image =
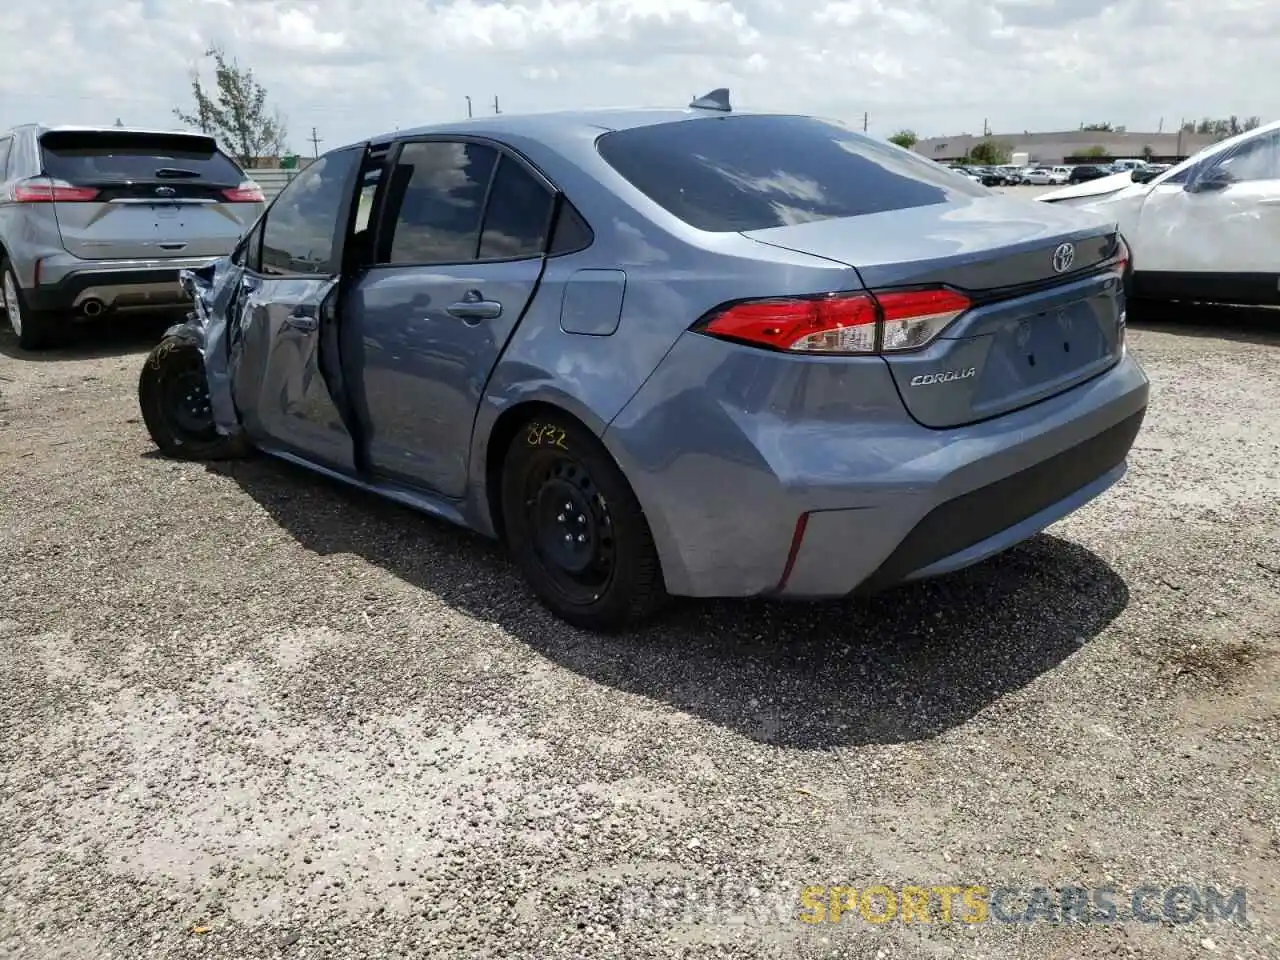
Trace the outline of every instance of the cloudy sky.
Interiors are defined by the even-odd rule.
[[[1275,0],[17,0],[8,4],[0,37],[0,128],[29,121],[173,126],[172,107],[189,105],[189,73],[208,44],[217,42],[254,70],[289,121],[293,148],[310,150],[311,127],[318,128],[322,149],[388,129],[465,116],[468,94],[477,111],[489,110],[496,94],[505,113],[585,105],[684,105],[693,94],[728,85],[737,106],[816,113],[859,123],[868,112],[871,132],[884,135],[908,126],[923,135],[980,132],[985,119],[995,131],[1074,129],[1082,122],[1104,120],[1138,130],[1170,129],[1182,117],[1253,115],[1280,120],[1280,3]]]

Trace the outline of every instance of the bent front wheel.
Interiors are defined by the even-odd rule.
[[[142,416],[151,437],[163,454],[176,459],[199,460],[233,459],[245,456],[251,450],[248,442],[241,436],[230,437],[220,433],[214,424],[203,359],[197,343],[181,336],[173,335],[164,338],[147,357],[139,380],[139,402]]]

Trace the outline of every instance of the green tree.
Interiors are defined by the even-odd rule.
[[[1151,145],[1147,144],[1142,149],[1143,160],[1149,163],[1154,156],[1155,152]]]
[[[1111,123],[1107,122],[1082,124],[1080,129],[1086,131],[1092,131],[1109,132],[1113,131],[1113,127]]]
[[[1261,119],[1255,115],[1242,120],[1236,115],[1232,115],[1226,118],[1217,118],[1205,117],[1198,122],[1190,121],[1183,124],[1182,131],[1204,135],[1208,135],[1220,140],[1244,132],[1255,129],[1261,125]]]
[[[214,62],[214,87],[207,88],[197,68],[193,68],[190,78],[195,110],[189,113],[177,107],[173,112],[179,119],[207,134],[213,135],[228,147],[242,165],[249,165],[255,157],[277,156],[284,152],[287,138],[286,120],[280,111],[268,111],[266,90],[256,79],[251,69],[242,67],[233,59],[229,60],[221,47],[211,45],[204,54]]]
[[[990,138],[986,138],[975,145],[970,150],[967,158],[971,163],[983,166],[995,166],[1008,163],[1012,155],[1012,150],[1008,145]]]
[[[1094,145],[1089,147],[1073,151],[1071,156],[1075,158],[1096,158],[1108,156],[1109,152],[1106,148],[1100,145]]]
[[[909,129],[902,129],[897,132],[888,138],[890,142],[906,149],[911,149],[919,140],[917,134],[913,131]]]

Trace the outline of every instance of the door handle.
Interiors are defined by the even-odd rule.
[[[286,325],[303,332],[310,332],[315,331],[318,327],[318,319],[313,316],[295,312],[290,314],[285,321]]]
[[[480,292],[476,290],[471,290],[461,300],[451,304],[444,309],[449,315],[459,319],[470,320],[489,320],[499,318],[502,312],[501,302],[485,300]]]

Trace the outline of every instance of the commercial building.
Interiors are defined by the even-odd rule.
[[[998,142],[1013,153],[1025,154],[1027,163],[1058,164],[1076,162],[1085,158],[1107,160],[1126,158],[1148,158],[1155,162],[1176,162],[1199,151],[1219,139],[1211,135],[1182,132],[1150,133],[1119,131],[1078,130],[1061,132],[976,135],[968,134],[923,139],[912,148],[924,156],[940,161],[962,160],[974,146],[988,139]]]

